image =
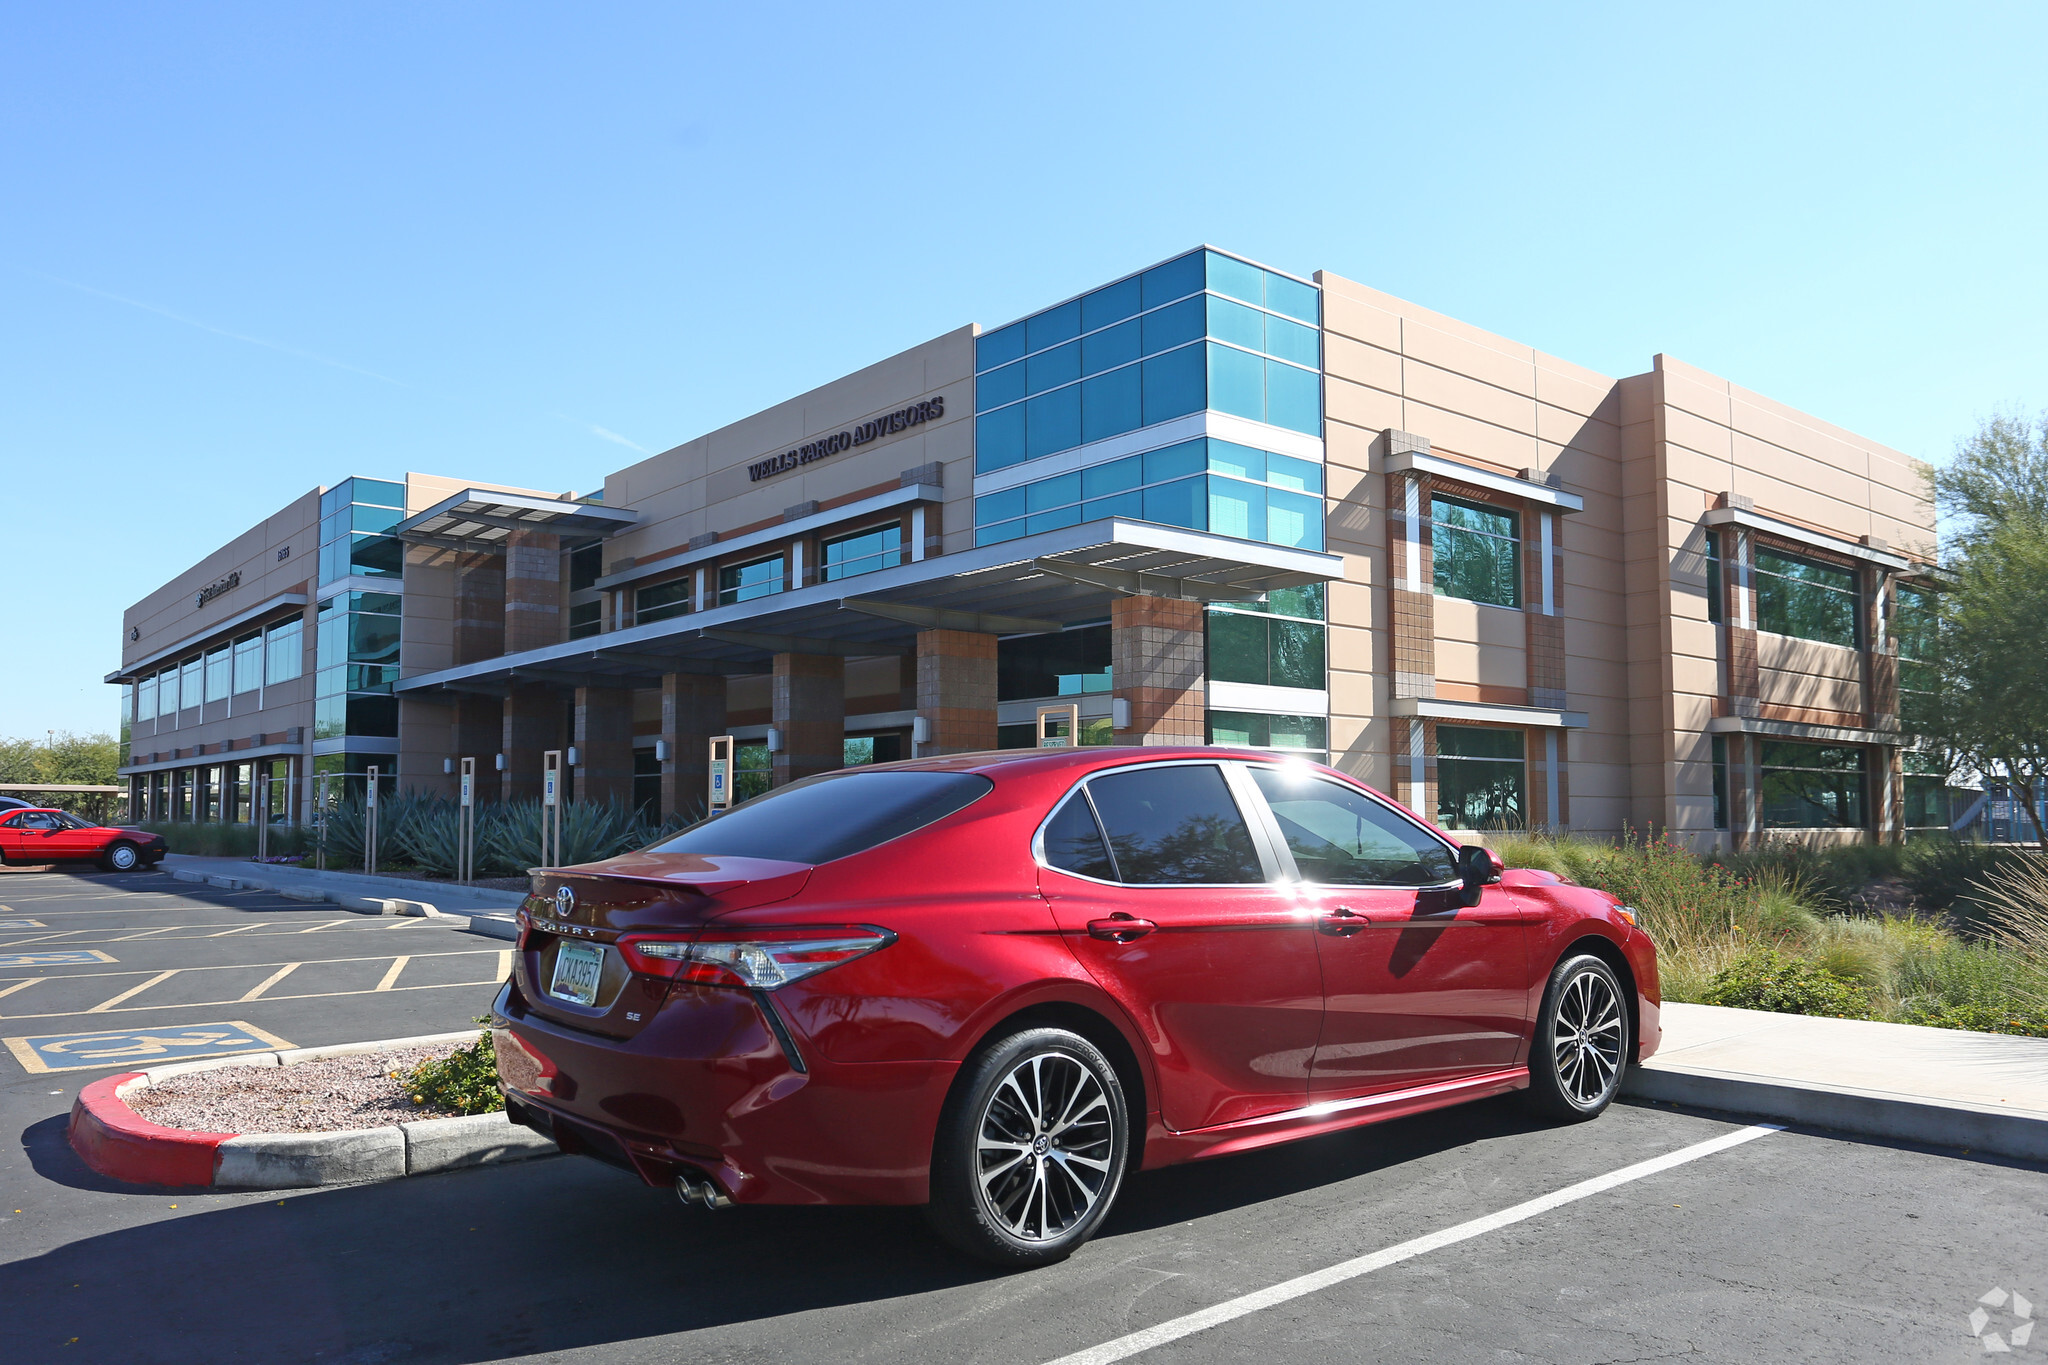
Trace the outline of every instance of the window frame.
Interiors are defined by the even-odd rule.
[[[907,562],[907,539],[901,519],[891,519],[868,525],[859,529],[819,537],[817,554],[818,582],[836,582],[898,567]],[[870,535],[884,535],[893,530],[898,534],[896,543],[856,558],[835,563],[828,558],[828,552],[832,547],[849,543]],[[830,573],[831,569],[842,569],[849,564],[858,564],[892,555],[896,556],[896,562],[848,573]]]
[[[1428,522],[1431,536],[1431,595],[1514,611],[1526,610],[1525,564],[1526,520],[1523,509],[1503,506],[1472,497],[1432,490],[1429,494]],[[1443,564],[1440,531],[1481,537],[1487,540],[1507,542],[1512,548],[1513,562],[1512,580],[1514,601],[1508,604],[1445,591],[1438,583]],[[1511,535],[1448,523],[1437,515],[1437,506],[1444,503],[1508,519],[1514,528]]]
[[[789,591],[789,555],[786,549],[772,554],[718,567],[715,600],[718,607],[732,606]],[[737,575],[748,569],[772,563],[779,567],[774,587],[740,596],[749,585],[737,581],[728,589],[724,577],[729,573]]]
[[[1032,857],[1038,868],[1080,881],[1133,892],[1156,891],[1279,889],[1285,885],[1280,872],[1292,866],[1291,858],[1283,863],[1284,845],[1275,850],[1276,831],[1242,759],[1200,758],[1128,762],[1093,770],[1080,777],[1049,809],[1034,830],[1030,845]],[[1112,867],[1121,877],[1106,827],[1086,789],[1098,778],[1139,770],[1208,765],[1220,769],[1227,790],[1245,821],[1265,879],[1257,882],[1143,883],[1099,879],[1055,866],[1047,860],[1044,837],[1053,820],[1068,803],[1078,797],[1087,801]]]
[[[1784,550],[1773,544],[1758,543],[1753,547],[1750,571],[1755,601],[1756,628],[1761,632],[1846,649],[1861,650],[1866,647],[1865,594],[1861,571],[1826,559],[1814,553]],[[1766,623],[1764,585],[1766,579],[1781,583],[1798,584],[1842,596],[1849,601],[1850,639],[1845,641],[1775,629]],[[1851,583],[1846,589],[1812,579],[1803,579],[1763,567],[1766,555],[1779,560],[1846,575]]]
[[[1517,769],[1520,777],[1520,824],[1492,830],[1474,827],[1473,832],[1519,833],[1529,830],[1531,762],[1528,755],[1528,727],[1473,722],[1439,720],[1434,729],[1432,748],[1437,774],[1437,818],[1441,821],[1443,814],[1443,766],[1445,762],[1493,764]],[[1447,727],[1454,733],[1463,730],[1515,735],[1521,743],[1520,757],[1467,754],[1445,754],[1442,749],[1442,734]]]

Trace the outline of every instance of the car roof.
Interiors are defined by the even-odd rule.
[[[911,770],[1023,775],[1066,770],[1085,771],[1144,762],[1229,759],[1270,764],[1298,762],[1321,768],[1311,760],[1282,751],[1202,745],[1147,746],[1126,745],[980,751],[873,765],[875,770]]]

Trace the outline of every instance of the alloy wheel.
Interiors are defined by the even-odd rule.
[[[1552,1047],[1558,1081],[1566,1096],[1575,1104],[1587,1108],[1601,1099],[1613,1085],[1621,1066],[1624,1030],[1620,1001],[1604,973],[1589,970],[1579,972],[1566,983],[1557,1004]]]
[[[992,1089],[977,1127],[977,1179],[980,1195],[990,1215],[1013,1236],[1026,1241],[1050,1241],[1088,1215],[1102,1197],[1113,1173],[1112,1109],[1099,1079],[1079,1060],[1063,1052],[1047,1051],[1022,1058]]]
[[[115,847],[109,858],[111,864],[115,870],[124,871],[130,870],[136,865],[137,859],[136,851],[132,847],[125,845]]]

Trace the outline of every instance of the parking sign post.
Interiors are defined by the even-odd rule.
[[[378,765],[369,765],[367,769],[367,782],[365,807],[364,854],[366,875],[375,875],[377,863],[378,823],[379,802],[378,798],[379,770]]]
[[[251,815],[257,822],[256,839],[256,857],[260,863],[268,858],[267,841],[269,822],[270,792],[271,779],[268,762],[258,765]]]
[[[460,760],[461,767],[459,805],[457,878],[466,884],[474,879],[474,797],[475,757],[465,757]]]
[[[717,815],[730,807],[732,800],[732,762],[734,739],[729,735],[710,738],[709,743],[707,817]]]
[[[562,752],[558,749],[544,752],[542,824],[542,866],[553,866],[561,859],[560,831],[560,789]]]

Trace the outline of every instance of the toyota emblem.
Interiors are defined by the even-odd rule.
[[[575,895],[572,889],[566,885],[558,888],[555,894],[555,907],[557,917],[563,919],[571,918],[575,904]]]

